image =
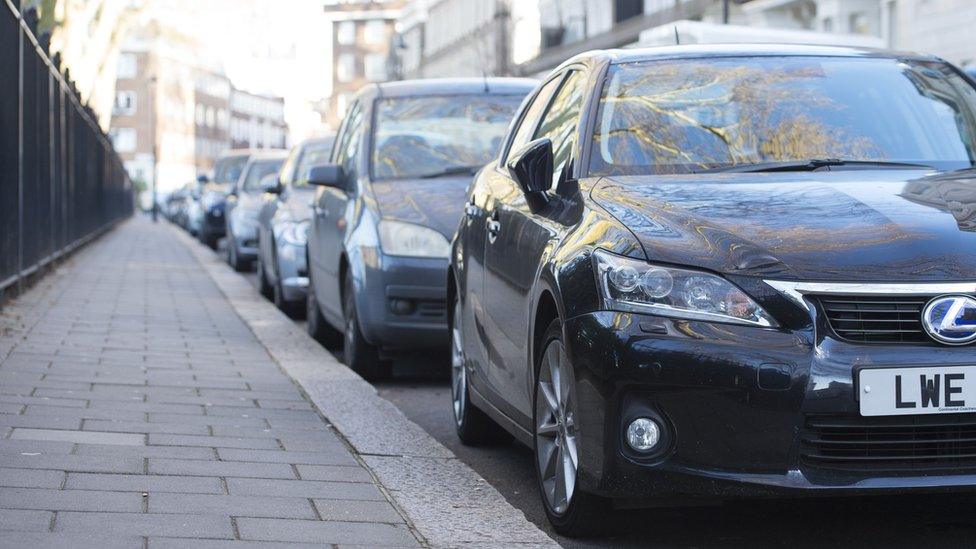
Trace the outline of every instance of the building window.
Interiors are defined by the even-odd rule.
[[[342,45],[353,45],[356,41],[356,23],[353,21],[342,21],[337,24],[336,29],[336,38],[338,43]]]
[[[132,54],[121,54],[118,60],[116,77],[120,79],[127,79],[136,78],[138,69],[136,55]]]
[[[829,17],[825,17],[822,22],[823,30],[825,32],[830,33],[834,31],[833,19]]]
[[[113,128],[109,133],[115,148],[118,153],[130,153],[135,151],[137,147],[137,134],[134,128],[121,127]]]
[[[213,107],[208,107],[206,113],[206,125],[211,128],[214,128],[216,125],[216,113]]]
[[[365,23],[364,30],[364,42],[367,44],[385,44],[387,41],[387,23],[383,20],[370,20]]]
[[[351,96],[348,92],[338,94],[336,98],[336,111],[337,115],[340,119],[344,116],[346,111],[348,107]]]
[[[374,53],[365,55],[364,62],[364,74],[367,79],[372,82],[381,82],[387,80],[386,59],[386,55],[381,53]]]
[[[850,28],[850,32],[854,34],[870,34],[870,27],[867,14],[863,12],[856,12],[851,14],[849,18]]]
[[[355,79],[356,75],[356,58],[355,54],[349,53],[339,54],[336,60],[336,77],[339,82],[349,82]]]
[[[136,106],[137,96],[134,91],[118,91],[116,95],[116,99],[112,114],[130,116],[136,114]]]

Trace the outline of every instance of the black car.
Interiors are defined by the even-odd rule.
[[[368,86],[355,95],[332,149],[332,163],[311,169],[309,182],[320,186],[315,197],[307,245],[310,282],[308,292],[307,331],[324,342],[342,338],[345,363],[366,378],[382,378],[391,371],[385,352],[415,349],[447,349],[445,280],[449,262],[449,242],[463,208],[466,190],[474,173],[495,154],[514,112],[535,83],[528,80],[499,78],[401,81]]]
[[[257,271],[261,293],[273,301],[279,309],[293,316],[299,316],[305,312],[308,278],[306,260],[306,244],[311,212],[310,204],[316,188],[308,184],[309,169],[329,161],[334,138],[330,137],[309,139],[294,147],[277,175],[272,180],[266,191],[265,200],[259,215],[258,226],[258,246]]]
[[[976,88],[953,66],[932,57],[848,48],[746,45],[673,47],[582,54],[558,67],[523,107],[497,159],[477,175],[452,248],[449,292],[453,346],[454,411],[461,440],[474,445],[498,437],[498,424],[533,449],[545,511],[558,532],[577,535],[602,526],[599,516],[619,502],[629,506],[744,497],[972,489],[976,484],[976,175]]]

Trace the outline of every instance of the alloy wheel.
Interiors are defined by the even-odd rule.
[[[557,514],[562,514],[567,510],[575,493],[578,463],[577,430],[574,411],[575,405],[572,399],[571,378],[562,343],[557,339],[551,340],[543,356],[537,383],[535,434],[537,466],[544,494],[551,509]]]
[[[460,300],[455,300],[451,330],[452,341],[451,350],[451,368],[452,396],[454,416],[457,425],[461,427],[467,402],[467,384],[461,327],[461,311]]]

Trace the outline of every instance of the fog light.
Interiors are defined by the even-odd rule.
[[[639,452],[647,452],[653,449],[659,443],[661,432],[659,425],[654,420],[646,418],[639,418],[630,423],[627,429],[627,441],[630,447]]]
[[[406,299],[392,299],[390,302],[390,308],[393,313],[399,315],[407,315],[412,314],[415,308],[414,301]]]

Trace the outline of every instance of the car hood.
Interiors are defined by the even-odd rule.
[[[805,173],[755,173],[664,176],[629,176],[602,179],[592,190],[592,198],[636,234],[650,260],[701,267],[729,274],[754,275],[780,279],[843,281],[935,281],[976,280],[976,172],[970,171],[934,175],[920,171],[861,170]]]
[[[373,182],[372,187],[382,218],[424,225],[438,231],[450,240],[456,230],[467,198],[467,189],[473,178],[466,176],[461,178],[449,177],[415,180],[398,180]]]

